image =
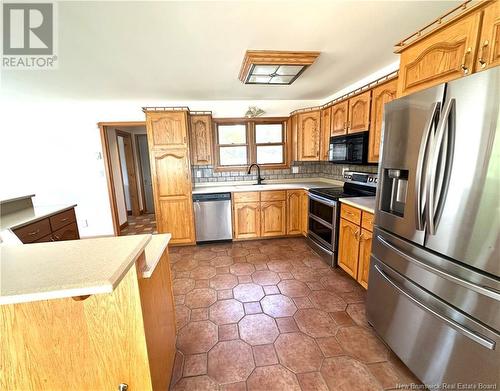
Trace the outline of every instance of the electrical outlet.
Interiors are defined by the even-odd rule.
[[[292,173],[296,174],[299,173],[299,167],[297,166],[292,166]]]
[[[201,170],[196,170],[196,176],[197,178],[201,178],[202,177],[202,173]]]

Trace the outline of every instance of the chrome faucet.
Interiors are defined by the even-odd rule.
[[[257,167],[257,184],[260,185],[264,179],[264,178],[261,177],[260,172],[260,166],[258,164],[254,163],[249,166],[247,174],[250,174],[252,167],[255,166]]]

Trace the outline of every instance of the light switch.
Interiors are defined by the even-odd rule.
[[[202,173],[201,170],[196,170],[196,176],[197,178],[201,178],[202,177]]]

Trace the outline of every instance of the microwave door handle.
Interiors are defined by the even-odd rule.
[[[435,102],[432,106],[431,113],[427,122],[420,146],[416,168],[415,191],[415,198],[416,229],[420,231],[424,231],[424,216],[423,211],[425,204],[426,187],[429,184],[425,182],[426,176],[424,172],[427,162],[430,148],[432,150],[432,130],[439,117],[440,109],[440,102]]]
[[[444,206],[444,202],[446,198],[453,163],[455,130],[455,99],[451,99],[444,108],[444,113],[438,124],[433,147],[431,154],[431,161],[427,173],[427,207],[426,212],[427,228],[429,235],[435,235]]]

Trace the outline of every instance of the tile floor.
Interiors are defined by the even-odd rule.
[[[120,231],[120,236],[130,235],[145,234],[157,233],[156,226],[155,214],[145,214],[138,216],[128,216],[127,220],[128,224],[125,228]]]
[[[308,246],[303,238],[240,242],[190,247],[176,247],[171,249],[172,272],[178,329],[177,350],[171,389],[175,391],[222,390],[270,391],[285,390],[379,390],[396,388],[397,384],[419,382],[412,374],[378,338],[367,323],[365,316],[365,290],[342,271],[329,268]]]

